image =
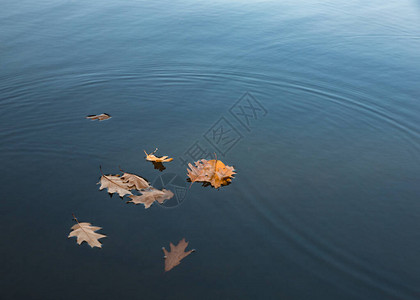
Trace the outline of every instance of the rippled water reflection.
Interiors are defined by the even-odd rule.
[[[2,187],[1,223],[3,242],[0,249],[2,293],[5,299],[143,298],[154,299],[416,299],[420,297],[419,221],[420,135],[419,73],[420,63],[420,7],[417,1],[382,2],[244,1],[219,1],[211,3],[188,1],[168,2],[125,1],[80,3],[54,1],[3,1],[0,13],[0,83]],[[232,121],[244,137],[222,160],[239,171],[232,184],[218,191],[193,184],[181,206],[169,209],[154,205],[148,211],[98,191],[99,166],[110,173],[117,173],[119,166],[155,182],[166,172],[186,179],[186,169],[178,162],[188,147],[203,135],[246,92],[251,92],[269,113],[249,131]],[[72,223],[71,212],[80,219],[104,227],[103,250],[91,249],[66,238]],[[197,251],[170,272],[164,275],[161,247],[185,237]],[[152,151],[155,147],[175,158],[162,173],[144,160],[143,148]],[[114,117],[104,122],[89,122],[83,116],[104,112]]]

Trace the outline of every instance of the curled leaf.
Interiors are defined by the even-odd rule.
[[[101,120],[106,120],[111,118],[111,115],[110,115],[106,113],[103,113],[99,115],[90,115],[86,116],[86,119],[96,120],[103,121]]]
[[[158,148],[156,148],[153,152],[149,154],[144,150],[144,151],[146,155],[146,160],[153,162],[169,162],[173,160],[173,158],[168,158],[168,156],[166,156],[158,157],[154,155],[157,152]]]

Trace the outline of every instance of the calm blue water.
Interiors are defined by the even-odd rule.
[[[1,299],[10,299],[354,299],[420,299],[420,1],[413,1],[133,1],[4,1],[0,1],[0,78],[1,240]],[[179,206],[170,208],[153,205],[148,211],[98,190],[99,166],[107,173],[118,173],[119,167],[156,182],[164,173],[186,179],[186,168],[181,162],[195,142],[238,170],[232,185],[217,190],[194,183]],[[73,222],[71,214],[103,228],[102,249],[76,245],[75,239],[66,239]],[[214,150],[205,136],[223,116],[241,139],[227,152]],[[197,251],[165,275],[161,247],[185,237]],[[259,102],[262,108],[247,130],[229,111],[247,91]],[[143,148],[150,152],[159,147],[159,154],[175,158],[162,173],[144,160]],[[101,122],[84,120],[86,114],[111,113],[112,119]]]

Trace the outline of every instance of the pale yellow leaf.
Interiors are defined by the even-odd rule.
[[[102,244],[98,241],[101,238],[103,238],[107,236],[105,235],[94,232],[103,228],[95,226],[93,226],[92,227],[90,223],[85,222],[81,223],[78,222],[78,223],[71,227],[71,231],[68,237],[68,238],[73,237],[77,237],[77,242],[79,245],[83,242],[87,242],[92,248],[97,247],[101,248]]]

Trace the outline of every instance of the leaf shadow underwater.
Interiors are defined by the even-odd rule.
[[[154,169],[156,169],[160,171],[161,172],[167,168],[163,165],[163,163],[161,162],[152,162],[153,166],[154,164]]]

